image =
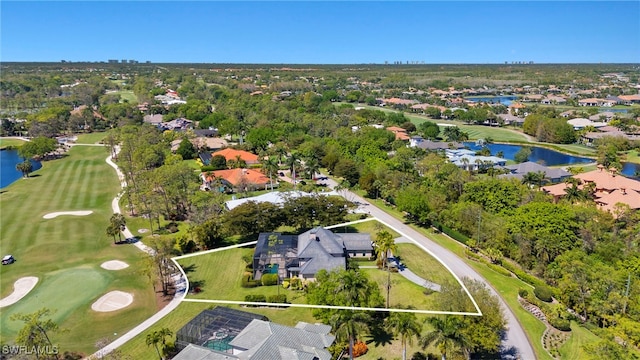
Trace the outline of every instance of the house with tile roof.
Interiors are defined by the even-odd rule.
[[[598,165],[598,169],[573,176],[580,181],[578,187],[581,189],[589,184],[593,184],[594,190],[594,200],[599,209],[609,212],[616,217],[616,205],[619,203],[624,204],[635,210],[640,209],[640,181],[628,178],[618,174],[615,168],[606,170],[603,165]],[[547,186],[540,188],[545,192],[553,195],[556,201],[563,197],[566,193],[565,189],[573,185],[565,183],[561,183],[555,185]]]
[[[640,94],[635,94],[631,95],[621,95],[617,97],[622,100],[623,104],[628,105],[636,104],[640,104]]]
[[[386,130],[393,132],[395,135],[395,139],[405,141],[410,140],[410,136],[407,134],[407,130],[403,128],[399,127],[391,126],[386,128]]]
[[[224,156],[227,161],[231,160],[235,160],[239,157],[244,160],[247,165],[257,164],[259,163],[259,159],[257,155],[251,153],[246,151],[229,148],[225,148],[225,149],[217,151],[212,153],[212,157],[218,155]]]
[[[322,270],[346,269],[347,258],[354,257],[371,257],[373,253],[373,247],[371,238],[369,234],[352,233],[336,234],[322,227],[317,227],[299,235],[284,235],[280,233],[261,233],[258,238],[253,259],[254,280],[260,280],[263,274],[275,273],[282,279],[295,276],[309,280],[314,280],[317,273]]]
[[[252,191],[260,189],[268,190],[271,186],[278,187],[277,179],[271,179],[260,171],[252,169],[238,168],[233,169],[228,169],[205,172],[201,173],[202,184],[201,189],[208,191],[213,190],[221,192],[244,191]]]
[[[300,321],[294,328],[271,322],[265,316],[219,306],[213,309],[205,310],[177,332],[176,347],[181,351],[172,359],[177,360],[229,360],[233,359],[242,360],[291,360],[295,359],[306,360],[331,360],[331,354],[327,349],[335,340],[335,336],[330,334],[331,326],[322,324],[312,324]]]

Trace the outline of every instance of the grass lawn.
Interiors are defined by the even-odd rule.
[[[378,232],[382,230],[386,230],[392,235],[393,239],[401,236],[393,230],[375,220],[371,220],[363,222],[346,226],[339,227],[333,228],[330,230],[336,233],[367,233],[371,234],[372,240],[373,240]]]
[[[527,137],[518,131],[504,128],[479,125],[470,125],[458,123],[458,127],[463,131],[466,132],[471,140],[480,139],[485,139],[490,138],[497,142],[528,142]],[[451,123],[456,123],[449,121],[440,121],[438,122]],[[443,127],[441,127],[441,132],[443,131]]]
[[[585,358],[585,353],[582,348],[585,344],[590,343],[597,342],[600,338],[587,329],[578,325],[575,321],[571,323],[572,334],[568,341],[560,347],[560,352],[562,359],[571,360],[579,360]]]
[[[403,264],[414,273],[422,278],[441,285],[446,283],[457,284],[457,282],[453,276],[441,263],[414,244],[406,243],[397,244],[398,248],[397,252],[400,257]]]
[[[24,142],[23,140],[17,139],[4,139],[0,138],[0,149],[3,149],[7,147],[17,147],[21,146]]]
[[[11,341],[20,325],[8,320],[11,315],[18,312],[32,312],[44,306],[57,312],[52,316],[60,327],[70,331],[53,337],[54,342],[60,343],[62,351],[93,352],[95,340],[116,332],[121,333],[135,326],[155,312],[155,298],[152,288],[141,274],[143,254],[135,247],[127,245],[115,246],[105,232],[111,212],[110,202],[119,189],[115,171],[105,163],[106,153],[102,147],[78,147],[71,148],[67,157],[43,163],[43,168],[33,173],[33,177],[20,180],[8,186],[0,196],[0,235],[3,253],[12,253],[17,260],[14,265],[0,267],[0,296],[5,297],[13,291],[13,283],[23,276],[37,276],[39,281],[35,289],[18,303],[0,310],[0,334],[5,341]],[[135,299],[134,304],[126,309],[110,313],[97,313],[89,309],[91,303],[106,292],[116,289],[132,292]],[[92,210],[92,215],[80,217],[62,216],[50,220],[41,217],[51,211]],[[99,267],[102,262],[115,259],[126,261],[131,267],[120,271],[108,271]]]
[[[82,144],[93,144],[98,143],[104,139],[104,137],[108,134],[105,132],[95,132],[91,133],[81,134],[77,135],[77,141],[75,142]],[[108,157],[108,151],[105,149],[103,149],[106,158],[107,155]]]
[[[628,162],[636,163],[640,163],[640,152],[637,150],[632,150],[630,151],[626,152],[624,160]]]
[[[245,266],[241,256],[253,253],[253,248],[239,248],[178,260],[192,283],[201,287],[202,292],[188,295],[187,299],[216,299],[243,300],[246,294],[259,294],[272,295],[278,293],[278,288],[274,286],[248,289],[240,287],[240,278]],[[156,355],[154,349],[145,345],[145,337],[147,333],[165,327],[171,329],[175,333],[200,311],[216,305],[184,301],[179,307],[156,324],[124,345],[121,349],[122,353],[136,359],[155,359]],[[434,309],[434,295],[424,295],[421,287],[410,282],[399,274],[392,272],[391,305],[412,305],[420,309]],[[274,308],[245,308],[228,305],[231,307],[265,315],[272,321],[294,327],[299,321],[314,323],[318,321],[313,318],[311,309],[297,308],[280,309]],[[388,337],[380,342],[379,338],[366,337],[362,339],[369,342],[370,352],[362,359],[392,358],[400,355],[401,349],[399,340],[392,343]],[[379,284],[381,292],[385,289],[387,273],[377,269],[362,269],[368,276]],[[304,294],[280,288],[280,293],[287,294],[288,300],[293,303],[305,303]],[[409,355],[419,350],[416,346],[411,348]],[[422,320],[426,316],[418,315]]]
[[[119,95],[120,97],[120,101],[121,103],[127,101],[125,102],[132,103],[138,103],[138,100],[136,96],[132,90],[119,90],[108,94],[113,95]]]

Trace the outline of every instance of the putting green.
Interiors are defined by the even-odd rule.
[[[2,336],[13,336],[23,327],[23,322],[10,320],[11,315],[18,313],[32,313],[44,307],[56,311],[50,318],[58,324],[62,324],[64,320],[80,307],[89,306],[91,302],[104,294],[111,280],[111,276],[107,272],[87,267],[79,267],[46,274],[37,287],[24,298],[15,304],[3,309],[0,316],[1,332]]]

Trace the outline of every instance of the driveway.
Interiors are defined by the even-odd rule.
[[[460,278],[465,277],[481,281],[488,286],[491,290],[499,299],[502,306],[503,312],[507,320],[507,328],[505,337],[503,340],[502,346],[505,351],[516,348],[520,359],[536,359],[535,353],[523,328],[514,314],[500,295],[483,277],[456,255],[451,252],[397,219],[353,192],[345,190],[341,190],[337,192],[348,200],[358,202],[360,211],[364,210],[382,222],[424,246],[437,256],[444,264]],[[338,185],[333,179],[323,181],[332,188]]]

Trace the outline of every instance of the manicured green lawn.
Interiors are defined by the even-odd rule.
[[[17,261],[13,265],[0,267],[0,296],[5,297],[13,291],[13,283],[23,276],[37,276],[39,281],[35,289],[16,304],[0,309],[0,334],[5,342],[11,341],[20,325],[8,320],[12,313],[31,312],[43,307],[56,311],[53,317],[60,327],[70,331],[52,337],[55,342],[59,343],[62,351],[93,352],[96,340],[114,332],[121,333],[137,325],[156,311],[153,290],[142,273],[144,254],[131,245],[115,245],[105,234],[111,211],[111,199],[120,190],[115,171],[105,163],[106,153],[105,148],[78,146],[72,148],[65,158],[44,162],[43,168],[33,173],[33,177],[20,180],[7,187],[0,197],[0,236],[3,253],[12,253]],[[134,303],[126,309],[109,313],[96,313],[90,309],[91,303],[106,292],[117,289],[134,293]],[[42,216],[53,211],[93,210],[89,216],[62,216],[45,220]],[[118,271],[108,271],[99,267],[102,262],[115,259],[126,261],[131,267]]]
[[[24,142],[23,140],[17,139],[0,139],[0,149],[2,149],[6,147],[17,147],[21,146]]]
[[[77,135],[77,140],[76,142],[80,144],[94,144],[98,143],[103,140],[107,133],[105,132],[92,132],[94,133],[81,134]],[[109,154],[107,150],[108,149],[103,149],[104,155],[105,153],[105,159]]]
[[[560,352],[562,359],[571,360],[579,360],[585,358],[585,353],[582,348],[585,344],[590,343],[597,342],[600,338],[585,328],[580,326],[575,322],[571,323],[572,334],[568,341],[560,348]]]
[[[126,101],[130,103],[138,103],[138,100],[136,96],[132,90],[120,90],[108,94],[113,95],[119,95],[120,97],[120,102],[124,102]]]
[[[398,254],[401,258],[401,262],[414,273],[422,278],[441,285],[448,283],[453,284],[457,284],[457,282],[453,276],[441,263],[414,244],[405,243],[401,243],[396,245],[398,246]]]
[[[347,227],[340,227],[332,228],[331,231],[338,233],[348,232],[369,233],[371,236],[372,240],[374,240],[377,233],[382,230],[386,230],[391,234],[394,239],[400,236],[398,233],[375,220],[371,220],[346,226]]]
[[[516,131],[504,128],[479,125],[468,125],[459,123],[458,126],[462,131],[466,132],[471,140],[480,139],[485,139],[490,138],[494,141],[499,142],[528,142],[528,139],[523,134]],[[444,123],[454,123],[447,121],[438,121]],[[441,127],[442,132],[443,127]]]
[[[636,163],[640,163],[640,152],[637,150],[630,150],[632,151],[628,151],[625,155],[625,161],[630,162]]]

